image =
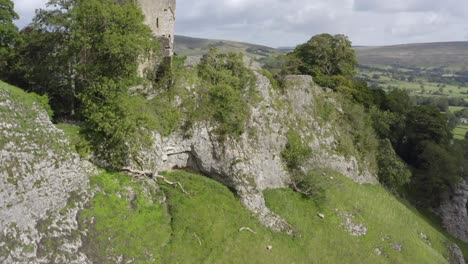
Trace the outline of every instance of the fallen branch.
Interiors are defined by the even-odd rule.
[[[179,187],[182,191],[184,194],[189,195],[185,190],[180,182],[172,182],[168,180],[163,176],[159,175],[154,175],[153,177],[157,179],[161,179],[162,180],[167,184],[171,185],[175,185],[179,186]]]
[[[193,236],[197,239],[200,246],[202,245],[202,243],[200,239],[196,233],[193,233]]]
[[[167,178],[161,175],[159,175],[151,171],[141,171],[133,169],[129,167],[125,167],[121,170],[131,174],[139,176],[144,176],[158,180],[158,179],[162,180],[167,184],[171,185],[172,186],[174,185],[179,186],[179,187],[182,191],[184,194],[189,195],[185,190],[180,182],[174,182],[167,180]]]
[[[242,227],[239,229],[239,233],[240,232],[244,230],[246,230],[254,234],[258,234],[250,228],[248,227]]]
[[[294,191],[295,191],[302,194],[306,196],[310,196],[310,193],[311,189],[310,187],[307,191],[303,191],[299,188],[297,186],[295,182],[292,182],[292,184]]]

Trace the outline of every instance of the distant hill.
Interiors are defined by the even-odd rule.
[[[358,60],[361,65],[375,65],[390,66],[397,65],[405,67],[409,66],[428,67],[441,67],[468,68],[468,42],[441,42],[435,43],[408,44],[388,46],[355,46],[356,54]],[[222,40],[216,40],[196,38],[181,36],[175,36],[175,52],[180,55],[186,56],[195,55],[202,55],[208,52],[210,48],[215,47],[222,52],[241,52],[258,60],[268,57],[271,55],[285,53],[292,51],[294,47],[283,47],[276,49],[271,47],[241,42]]]
[[[468,42],[442,42],[438,43],[432,43],[410,44],[389,46],[373,47],[355,47],[357,58],[360,64],[365,65],[394,65],[407,66],[430,67],[468,67]]]
[[[230,52],[243,53],[249,56],[254,58],[261,59],[267,57],[271,55],[281,53],[277,49],[265,46],[234,41],[205,39],[188,37],[184,36],[175,36],[175,50],[176,54],[185,56],[200,55],[206,54],[210,48],[214,47],[223,52]]]

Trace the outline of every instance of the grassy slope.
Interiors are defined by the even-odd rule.
[[[182,172],[167,173],[169,180],[180,181],[190,195],[184,195],[177,187],[162,185],[163,191],[154,191],[119,174],[103,174],[92,179],[101,190],[92,202],[91,207],[82,214],[81,221],[87,224],[92,240],[85,240],[87,253],[101,263],[113,263],[108,258],[123,255],[125,259],[139,258],[139,263],[163,262],[168,263],[374,263],[447,263],[444,257],[446,244],[449,239],[432,226],[417,212],[392,196],[379,186],[363,186],[355,184],[340,175],[328,174],[321,181],[326,190],[325,199],[317,203],[287,189],[265,191],[267,206],[287,219],[296,229],[300,236],[292,237],[279,233],[274,233],[262,226],[240,204],[236,197],[224,186],[206,177]],[[357,215],[354,221],[365,224],[370,230],[364,237],[352,237],[342,226],[343,220],[340,215],[343,211]],[[391,243],[400,243],[403,247],[401,254],[392,248]],[[136,198],[128,199],[128,187],[135,189]],[[158,202],[162,197],[167,197],[167,208]],[[249,227],[257,233],[238,230],[242,227]],[[375,248],[381,249],[383,253],[380,257],[374,252]],[[317,217],[318,212],[325,214],[325,220]],[[420,233],[427,235],[428,241],[421,238]],[[273,250],[266,250],[270,244]]]
[[[456,127],[453,132],[453,135],[455,139],[461,139],[461,140],[465,138],[465,134],[468,133],[468,125],[460,125]]]

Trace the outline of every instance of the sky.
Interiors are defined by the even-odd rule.
[[[195,37],[231,40],[260,44],[273,47],[291,47],[305,42],[313,36],[320,33],[341,34],[346,34],[355,45],[377,46],[410,43],[453,41],[468,41],[468,0],[177,0],[177,9],[176,34]],[[44,8],[46,0],[13,0],[16,10],[21,18],[16,23],[21,28],[29,23],[37,8]]]

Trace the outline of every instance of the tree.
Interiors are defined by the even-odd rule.
[[[298,46],[293,52],[303,63],[299,69],[301,73],[311,75],[318,80],[323,82],[323,84],[329,84],[326,82],[330,82],[329,78],[333,76],[343,76],[347,78],[351,78],[355,76],[356,72],[356,66],[358,65],[352,45],[348,38],[343,35],[337,35],[333,36],[329,34],[321,34],[313,37],[306,43]]]
[[[128,85],[131,78],[136,83],[138,64],[139,60],[156,53],[157,47],[150,30],[144,23],[144,17],[139,7],[130,0],[119,1],[107,0],[49,0],[48,9],[39,11],[32,24],[22,32],[23,43],[18,49],[19,55],[17,68],[20,76],[16,76],[17,82],[22,82],[22,86],[34,91],[51,95],[51,103],[59,118],[68,118],[77,119],[76,113],[80,111],[80,103],[78,97],[86,93],[86,88],[99,82],[104,78],[116,80],[125,80]]]
[[[401,190],[401,187],[410,182],[411,173],[406,164],[398,157],[393,148],[389,140],[387,139],[380,142],[378,155],[377,156],[377,160],[379,168],[379,181],[384,185],[391,191],[397,191]]]
[[[463,165],[463,157],[456,148],[448,148],[440,144],[437,144],[433,142],[426,142],[421,146],[421,150],[418,156],[418,161],[414,176],[411,183],[412,190],[415,192],[412,194],[417,196],[418,200],[424,204],[430,206],[437,206],[442,194],[455,186],[459,182],[461,174],[461,169]]]
[[[18,32],[18,28],[14,25],[13,21],[19,18],[17,14],[14,10],[14,3],[10,0],[0,0],[0,59],[0,77],[4,77],[4,70],[6,69],[9,58],[12,56],[13,49],[12,48],[15,43],[17,39]]]

